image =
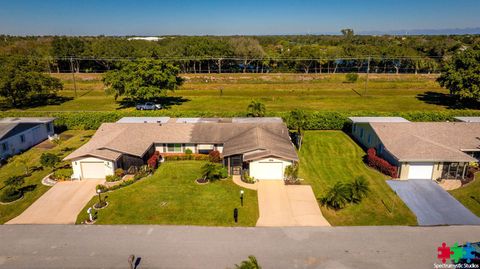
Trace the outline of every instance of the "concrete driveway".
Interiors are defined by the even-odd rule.
[[[261,180],[258,184],[258,197],[260,217],[257,222],[256,226],[278,227],[291,226],[330,226],[327,220],[323,217],[313,192],[310,186],[302,185],[295,185],[285,186],[282,180]]]
[[[105,180],[85,180],[81,181],[76,181],[60,182],[56,184],[29,207],[20,215],[5,224],[74,224],[79,213],[90,199],[96,194],[95,191],[96,185],[103,183]]]
[[[436,183],[431,180],[407,180],[405,181],[395,180],[386,181],[390,186],[413,212],[416,215],[419,225],[480,225],[480,218],[476,216]]]

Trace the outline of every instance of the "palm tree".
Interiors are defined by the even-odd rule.
[[[341,182],[337,182],[327,193],[325,196],[320,199],[321,204],[330,208],[337,210],[341,209],[349,202],[350,198],[350,192],[348,186],[347,186]]]
[[[251,255],[249,257],[248,255],[248,260],[242,261],[240,265],[237,265],[236,263],[235,268],[238,269],[261,269],[261,266],[259,265],[257,260],[255,256]]]
[[[216,179],[218,174],[219,174],[219,165],[215,163],[209,162],[208,162],[201,169],[203,177],[210,180]]]
[[[305,127],[307,123],[307,116],[304,110],[296,109],[291,111],[288,120],[290,127],[297,130],[297,139],[296,143],[299,149],[300,149],[302,142],[303,138],[303,134],[302,132]]]
[[[264,117],[266,113],[266,109],[265,105],[261,102],[256,100],[252,100],[250,104],[248,105],[247,110],[248,114],[247,115],[251,117]]]
[[[370,190],[368,181],[366,180],[364,176],[358,176],[353,182],[349,183],[350,193],[351,191],[350,198],[351,202],[357,203],[361,201],[362,199],[363,198],[367,196]]]

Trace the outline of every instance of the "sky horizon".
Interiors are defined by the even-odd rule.
[[[344,0],[340,3],[331,1],[289,1],[281,0],[255,1],[251,0],[237,1],[221,1],[217,0],[203,1],[180,0],[176,1],[145,1],[110,0],[96,1],[90,0],[78,1],[28,0],[2,1],[0,11],[0,34],[17,35],[81,35],[85,36],[108,35],[126,36],[195,35],[270,35],[293,34],[338,34],[341,28],[352,28],[358,33],[381,33],[416,30],[472,29],[478,32],[480,28],[480,20],[477,13],[480,9],[480,0],[428,0],[420,1],[406,0],[402,1],[380,0],[361,1],[351,0]]]

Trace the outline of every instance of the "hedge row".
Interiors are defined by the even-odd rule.
[[[245,113],[233,112],[224,113],[202,112],[188,111],[184,112],[162,111],[118,111],[96,112],[29,112],[0,112],[0,117],[19,117],[23,116],[38,117],[43,116],[56,117],[55,125],[60,128],[69,129],[97,129],[103,122],[114,122],[123,117],[130,116],[158,116],[181,117],[246,117]],[[448,110],[446,111],[422,111],[400,112],[380,112],[368,111],[346,112],[327,112],[321,111],[307,112],[307,124],[305,129],[310,130],[339,130],[345,127],[348,122],[348,117],[355,116],[399,116],[411,121],[453,121],[454,116],[480,116],[480,110]],[[269,116],[278,116],[284,118],[288,125],[290,121],[288,112],[269,113]]]

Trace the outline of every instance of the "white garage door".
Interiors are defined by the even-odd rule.
[[[105,166],[103,162],[82,162],[81,165],[82,174],[82,178],[87,179],[101,179],[105,178]]]
[[[283,166],[281,162],[260,162],[255,164],[256,165],[250,167],[250,176],[254,177],[256,179],[267,179],[282,180],[283,178]]]
[[[410,164],[409,166],[408,179],[431,179],[432,177],[433,167],[433,163],[418,163],[414,164]]]

